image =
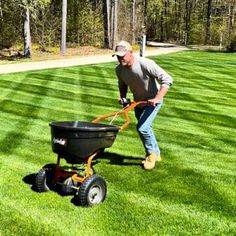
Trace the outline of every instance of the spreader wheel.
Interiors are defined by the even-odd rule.
[[[38,192],[45,192],[50,191],[53,187],[53,178],[55,171],[56,165],[54,164],[49,164],[43,167],[43,168],[39,170],[38,174],[36,176],[35,183],[35,187]]]
[[[95,174],[85,179],[85,180],[81,185],[78,192],[78,200],[80,205],[85,206],[91,206],[103,202],[106,196],[106,191],[107,191],[106,187],[106,183],[104,179],[102,177]]]

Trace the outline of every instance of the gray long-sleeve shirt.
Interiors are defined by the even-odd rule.
[[[160,86],[164,86],[169,87],[172,85],[173,81],[172,77],[159,66],[152,60],[138,56],[134,56],[134,63],[131,68],[126,68],[119,64],[116,68],[116,72],[118,79],[119,87],[121,91],[124,86],[128,86],[133,94],[135,101],[147,100],[155,97],[158,91]]]

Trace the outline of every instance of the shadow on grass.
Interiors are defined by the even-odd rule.
[[[70,202],[76,206],[82,206],[79,203],[77,198],[76,191],[75,191],[72,193],[67,193],[63,192],[61,186],[57,185],[49,190],[48,192],[52,191],[51,192],[57,193],[57,194],[62,197],[73,196]],[[31,190],[37,193],[42,194],[47,192],[40,192],[39,192],[35,186],[35,181],[37,174],[38,173],[33,173],[26,176],[22,179],[24,183],[29,185],[31,186]]]
[[[141,160],[142,162],[143,158],[136,158],[136,157],[120,155],[116,153],[107,152],[103,152],[98,159],[105,159],[109,161],[109,164],[114,165],[128,166],[137,165],[141,166]],[[98,161],[99,163],[99,160]]]
[[[50,190],[43,192],[39,192],[35,185],[35,183],[36,177],[38,173],[33,173],[26,176],[22,179],[24,183],[31,186],[31,190],[35,192],[36,193],[43,194],[47,192],[53,192],[58,194],[59,196],[64,197],[70,196],[74,196],[71,201],[73,204],[78,206],[79,205],[77,200],[76,199],[76,193],[75,189],[74,191],[69,193],[69,192],[62,191],[62,186],[61,186],[58,184],[52,187],[50,187]]]
[[[31,185],[33,185],[35,181],[35,176],[36,178],[37,173],[32,173],[34,174],[30,174],[24,177],[23,179],[24,183]]]
[[[134,158],[130,156],[122,156],[118,154],[114,153],[109,153],[105,152],[99,155],[102,155],[100,156],[99,156],[94,160],[92,164],[93,174],[97,173],[96,172],[94,168],[95,165],[99,163],[99,159],[104,159],[109,160],[109,164],[114,165],[127,165],[125,166],[134,165],[141,165],[141,158]],[[75,205],[76,206],[80,206],[80,204],[78,200],[78,197],[77,190],[73,190],[68,192],[64,191],[62,185],[58,183],[56,184],[52,187],[50,187],[50,191],[54,192],[63,197],[70,196],[75,196],[71,199],[71,203]],[[39,192],[37,188],[35,183],[36,181],[36,177],[38,173],[32,173],[23,177],[22,181],[26,184],[31,186],[31,190],[38,193],[42,193],[44,192]],[[64,179],[60,181],[63,183]]]
[[[31,185],[31,189],[35,192],[38,192],[36,188],[35,187],[35,179],[37,175],[37,173],[33,173],[28,175],[24,177],[22,178],[24,179],[22,179],[25,184]]]

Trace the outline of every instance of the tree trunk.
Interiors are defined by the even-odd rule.
[[[231,1],[233,2],[229,2],[228,11],[228,33],[230,40],[231,38],[234,33],[234,7],[235,1]]]
[[[112,25],[111,29],[112,37],[112,49],[115,49],[115,45],[117,44],[117,22],[118,24],[117,20],[117,16],[118,12],[117,13],[118,5],[117,0],[113,0],[112,3]]]
[[[0,41],[1,39],[0,44],[0,49],[3,45],[3,32],[2,34],[4,25],[3,22],[3,17],[2,4],[1,0],[0,1],[0,19],[1,17],[0,22],[0,31],[1,29],[0,37]]]
[[[211,16],[211,12],[212,0],[208,0],[207,3],[207,9],[206,18],[206,22],[205,37],[204,43],[206,46],[209,42],[210,38],[210,31],[211,19],[210,21]]]
[[[182,36],[181,31],[182,33],[181,26],[181,20],[182,16],[181,12],[182,14],[181,7],[181,2],[179,0],[175,0],[175,25],[176,39],[177,41],[181,41],[182,37],[180,36]]]
[[[144,16],[143,26],[146,27],[147,27],[147,14],[148,0],[144,0],[144,14],[143,18]]]
[[[168,28],[167,18],[168,14],[168,0],[164,0],[164,25],[163,23],[164,30],[164,34],[163,36],[165,42],[167,40],[169,35]]]
[[[161,12],[160,23],[160,41],[163,42],[164,40],[164,24],[163,11]]]
[[[110,29],[111,31],[110,26],[111,28],[110,19],[110,0],[103,0],[103,21],[104,37],[104,47],[107,48],[111,48],[111,36]]]
[[[184,33],[185,37],[184,41],[185,45],[187,45],[189,41],[190,31],[190,27],[191,15],[192,11],[193,3],[194,0],[185,0],[185,31]]]
[[[66,48],[66,29],[67,13],[67,0],[63,0],[62,9],[62,23],[61,38],[61,53],[64,54],[65,54]]]
[[[132,37],[131,44],[134,45],[135,43],[135,28],[136,22],[135,18],[136,14],[135,15],[136,0],[132,0],[132,22],[131,20],[132,24],[131,22]]]
[[[0,0],[0,13],[1,21],[3,21],[3,16],[2,5],[2,1]]]
[[[23,27],[24,47],[24,57],[27,58],[31,58],[32,56],[31,40],[30,25],[30,13],[29,8],[27,5],[24,9],[23,16]]]

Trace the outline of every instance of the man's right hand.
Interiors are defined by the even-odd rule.
[[[127,107],[125,106],[130,105],[131,102],[130,99],[124,98],[120,98],[118,102],[120,102],[118,103],[124,107]]]

